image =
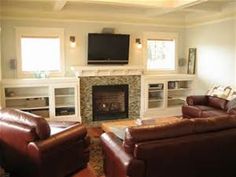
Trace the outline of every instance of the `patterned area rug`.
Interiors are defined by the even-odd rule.
[[[101,145],[100,136],[102,133],[102,132],[101,128],[90,128],[88,131],[91,138],[90,153],[90,159],[89,163],[92,167],[94,170],[97,176],[98,177],[100,177],[104,175],[103,172],[103,160],[102,149]]]

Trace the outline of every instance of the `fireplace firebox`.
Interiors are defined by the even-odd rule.
[[[92,101],[93,115],[93,121],[110,120],[117,119],[128,118],[128,85],[97,85],[92,87]]]

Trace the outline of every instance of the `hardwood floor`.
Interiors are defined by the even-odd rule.
[[[73,175],[72,177],[97,177],[94,171],[90,165],[88,165],[88,167]]]

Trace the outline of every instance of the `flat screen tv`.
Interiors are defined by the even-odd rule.
[[[113,34],[93,33],[89,33],[88,36],[88,64],[128,64],[129,54],[129,35],[123,34]]]

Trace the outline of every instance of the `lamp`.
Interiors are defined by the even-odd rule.
[[[140,38],[136,38],[136,47],[140,49],[141,48],[142,48],[141,38],[140,40]]]
[[[70,47],[75,48],[76,47],[76,43],[75,36],[70,36]]]

